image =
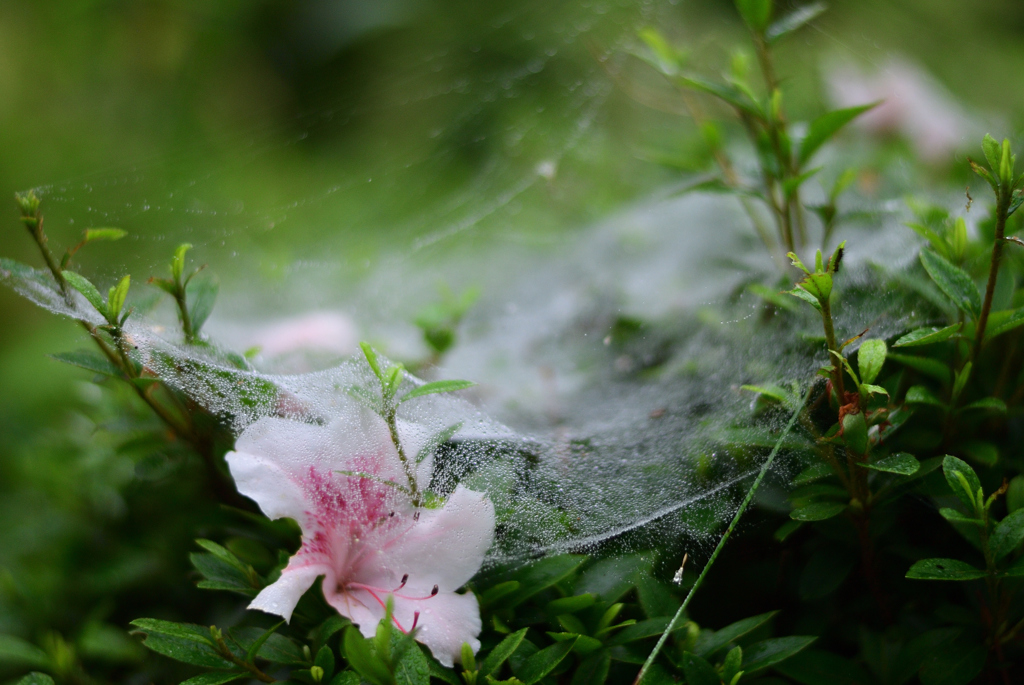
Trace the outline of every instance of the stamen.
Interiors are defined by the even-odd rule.
[[[417,510],[414,514],[413,516],[413,520],[416,521],[418,521],[420,516],[420,511]]]
[[[415,630],[417,626],[420,613],[421,612],[418,611],[414,612],[414,620],[411,627],[409,632],[411,632]]]
[[[437,595],[439,591],[439,588],[437,584],[435,584],[432,589],[430,596],[432,597]]]
[[[408,573],[404,574],[398,587],[391,592],[396,592],[404,587],[408,581],[409,575]]]

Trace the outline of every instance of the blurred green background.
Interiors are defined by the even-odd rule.
[[[380,254],[480,214],[478,238],[510,231],[526,236],[575,229],[679,179],[678,172],[649,162],[645,151],[666,147],[702,161],[692,124],[639,102],[622,84],[655,87],[626,57],[637,28],[651,23],[693,50],[694,66],[714,74],[744,34],[730,0],[560,3],[530,0],[488,3],[465,0],[280,0],[220,1],[6,0],[0,4],[0,196],[39,186],[52,243],[67,246],[88,225],[118,225],[134,238],[83,253],[81,269],[105,284],[127,268],[140,289],[182,239],[195,243],[197,256],[221,274],[223,293],[260,281],[286,280],[294,263],[315,258],[336,266],[338,289],[320,296],[320,305],[344,296],[344,283],[370,271]],[[118,429],[117,403],[96,394],[84,374],[45,356],[81,345],[79,328],[36,308],[7,289],[0,290],[0,535],[0,629],[35,638],[52,627],[85,647],[82,626],[118,625],[133,612],[103,603],[115,595],[122,604],[143,588],[174,587],[186,565],[178,544],[193,534],[192,520],[151,522],[142,515],[149,492],[137,464],[96,426]],[[1019,0],[845,0],[779,50],[780,72],[790,78],[794,116],[810,116],[822,110],[822,61],[837,56],[872,68],[898,53],[927,68],[973,113],[1006,129],[991,132],[1014,139],[1024,120],[1024,5]],[[10,201],[0,213],[3,255],[38,265],[38,259]],[[558,161],[557,179],[531,184],[516,196],[516,215],[486,211],[551,158]],[[144,552],[116,556],[116,568],[97,562],[118,538],[149,539]],[[928,177],[939,186],[956,173],[954,159]],[[130,663],[132,645],[121,645]]]

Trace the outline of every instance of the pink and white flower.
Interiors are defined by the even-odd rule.
[[[355,622],[364,636],[373,636],[389,597],[393,598],[393,624],[405,633],[417,627],[416,637],[447,667],[458,659],[463,642],[478,650],[481,622],[477,600],[473,594],[455,592],[478,571],[494,536],[494,507],[485,494],[459,485],[440,508],[415,507],[409,493],[409,480],[384,420],[367,410],[351,408],[325,426],[264,417],[244,431],[226,460],[240,492],[256,501],[270,519],[288,517],[297,520],[303,532],[302,544],[277,581],[263,589],[248,607],[283,616],[288,621],[299,599],[320,576],[325,599],[340,613]],[[397,427],[404,451],[413,462],[426,437],[425,431],[400,421]],[[416,486],[420,492],[429,484],[433,460],[428,456],[415,469]]]

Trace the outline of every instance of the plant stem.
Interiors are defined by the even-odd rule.
[[[254,664],[236,657],[228,647],[222,637],[217,637],[216,640],[219,652],[221,657],[242,668],[249,672],[253,677],[265,683],[273,683],[278,681],[261,670]]]
[[[977,358],[984,340],[984,336],[991,307],[999,268],[1004,247],[1005,228],[1012,194],[1005,190],[1000,192],[997,202],[995,238],[992,251],[990,269],[983,306],[978,321],[973,356]]]
[[[834,328],[830,307],[830,303],[827,299],[821,302],[821,312],[826,342],[833,368],[833,383],[841,406],[844,402],[845,392],[842,363],[840,359],[837,355],[841,354],[835,337]]]
[[[686,597],[645,662],[634,681],[634,685],[639,685],[653,664],[668,638],[683,616],[692,598],[703,582],[742,516],[746,510],[778,453],[784,440],[797,421],[810,394],[811,388],[794,410],[787,424],[768,457],[764,463],[733,518],[705,566],[689,591]]]
[[[397,427],[396,408],[394,406],[386,412],[385,418],[390,434],[393,443],[396,449],[409,483],[409,490],[414,507],[420,507],[420,501],[417,483],[415,477],[414,466],[410,464],[399,437]]]

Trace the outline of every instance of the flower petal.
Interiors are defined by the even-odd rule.
[[[262,590],[247,608],[278,615],[289,621],[296,605],[302,596],[311,586],[318,576],[326,574],[333,584],[333,572],[324,565],[302,561],[296,556],[291,559],[288,566],[283,570],[279,579]]]
[[[495,518],[493,504],[484,493],[467,489],[459,485],[441,509],[421,509],[418,521],[384,546],[374,562],[363,567],[357,580],[368,585],[387,587],[408,572],[408,588],[429,593],[433,585],[438,585],[440,590],[453,591],[465,584],[479,569],[486,553],[493,541]],[[366,578],[367,571],[375,576]]]
[[[308,506],[305,494],[296,479],[282,468],[273,458],[241,451],[227,453],[225,458],[239,493],[255,501],[266,516],[271,519],[290,517],[303,524]]]

